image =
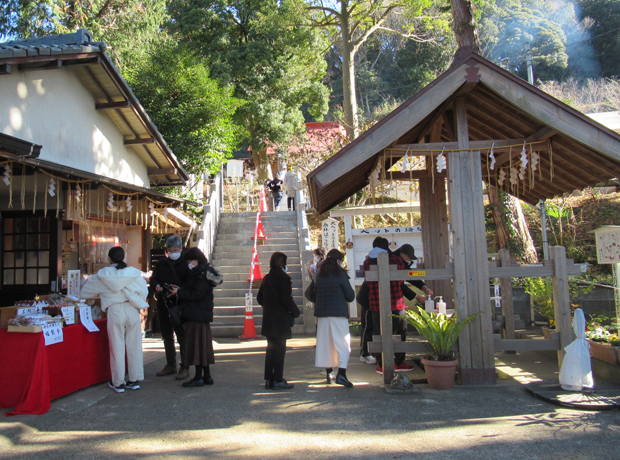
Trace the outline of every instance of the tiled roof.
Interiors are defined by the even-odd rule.
[[[57,55],[82,53],[105,52],[107,45],[103,42],[94,42],[91,34],[86,29],[81,29],[74,33],[53,35],[12,41],[8,42],[0,43],[0,58],[22,57],[42,55]]]

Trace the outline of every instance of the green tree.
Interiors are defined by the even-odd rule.
[[[594,48],[596,57],[603,77],[616,77],[620,76],[620,63],[617,56],[620,52],[620,2],[616,0],[577,0],[577,3],[580,7],[579,16],[582,21],[589,26],[588,30],[592,37],[591,43]]]
[[[315,119],[321,120],[328,107],[328,89],[321,83],[326,65],[322,55],[327,48],[325,38],[316,30],[291,26],[293,11],[287,1],[263,0],[237,0],[225,2],[220,0],[173,0],[168,4],[172,19],[168,29],[177,37],[206,59],[211,72],[211,76],[225,86],[232,85],[234,97],[244,101],[235,114],[235,120],[242,129],[240,141],[249,144],[255,151],[262,148],[267,144],[282,144],[288,142],[292,135],[302,131],[304,119],[302,107]]]
[[[232,120],[235,112],[243,103],[232,96],[232,88],[223,88],[209,77],[209,70],[203,60],[197,57],[184,46],[180,46],[171,39],[161,41],[155,49],[144,59],[139,59],[126,66],[124,74],[134,92],[184,167],[191,173],[217,172],[222,162],[230,156],[235,145],[239,128]]]
[[[432,0],[394,0],[381,2],[372,0],[339,0],[335,3],[322,0],[297,0],[299,25],[323,29],[330,38],[332,44],[340,55],[342,61],[341,68],[342,72],[343,106],[345,126],[349,140],[353,140],[359,133],[359,127],[356,82],[356,55],[371,36],[381,30],[394,32],[415,41],[428,41],[430,37],[418,30],[418,26],[431,20],[427,10],[433,6]],[[398,16],[409,16],[409,21],[398,21]],[[438,11],[434,11],[433,19],[442,18]],[[307,12],[306,16],[301,12],[304,8]]]
[[[166,19],[165,0],[90,0],[86,2],[75,0],[50,0],[40,1],[6,0],[0,3],[0,35],[15,38],[27,38],[51,34],[70,33],[82,28],[89,30],[96,41],[105,41],[108,46],[108,53],[113,56],[118,65],[131,56],[133,50],[148,45],[158,34],[161,26]]]

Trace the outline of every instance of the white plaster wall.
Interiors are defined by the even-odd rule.
[[[147,167],[132,149],[124,146],[122,134],[104,112],[95,110],[95,100],[70,69],[26,72],[15,71],[12,75],[0,76],[0,132],[31,142],[42,145],[41,159],[140,186],[149,187]]]
[[[127,246],[127,251],[125,260],[128,265],[136,268],[141,269],[142,265],[142,227],[138,226],[127,226],[127,235],[129,242]]]

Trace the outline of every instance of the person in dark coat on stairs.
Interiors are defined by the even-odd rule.
[[[213,320],[214,299],[213,286],[207,277],[208,270],[210,266],[206,257],[199,248],[194,247],[189,249],[185,252],[184,259],[188,266],[189,272],[186,281],[182,287],[172,286],[172,294],[177,295],[180,309],[180,317],[186,320],[186,338],[183,360],[187,366],[194,365],[196,369],[195,377],[189,381],[182,384],[183,387],[200,387],[214,384],[210,374],[210,364],[215,364],[211,329],[210,324]]]
[[[183,325],[172,326],[168,305],[176,304],[176,298],[169,298],[167,303],[164,284],[181,286],[184,282],[189,271],[187,262],[182,257],[182,240],[175,234],[166,240],[166,257],[159,260],[154,269],[150,281],[150,288],[155,293],[157,300],[157,315],[165,350],[166,364],[164,368],[156,374],[158,377],[175,374],[177,380],[183,380],[189,376],[189,371],[183,360],[185,329]],[[174,334],[176,337],[181,351],[180,367],[177,374]]]
[[[263,314],[261,334],[267,338],[267,346],[265,360],[265,389],[284,390],[293,388],[293,384],[288,383],[283,377],[284,360],[286,351],[286,340],[292,337],[292,327],[295,318],[300,317],[300,311],[292,296],[292,280],[286,273],[286,267],[287,255],[281,252],[273,252],[270,261],[270,271],[263,279],[257,297],[257,301],[263,308]]]

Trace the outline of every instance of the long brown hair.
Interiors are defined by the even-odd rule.
[[[333,249],[328,252],[326,257],[320,265],[318,271],[317,276],[323,277],[334,276],[339,276],[342,270],[341,266],[337,262],[344,260],[344,254],[337,249]]]

